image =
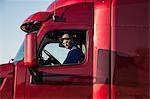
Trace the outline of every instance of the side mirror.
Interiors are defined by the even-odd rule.
[[[24,64],[29,67],[32,67],[38,65],[36,64],[37,62],[36,56],[37,50],[37,33],[32,33],[30,34],[26,34],[25,42],[25,46],[24,59]]]

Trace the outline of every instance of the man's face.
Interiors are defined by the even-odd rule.
[[[72,40],[69,38],[65,38],[62,43],[64,46],[64,47],[68,49],[71,48],[72,44]]]

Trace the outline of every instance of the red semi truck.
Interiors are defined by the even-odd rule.
[[[13,63],[4,64],[0,65],[0,99],[123,99],[150,99],[150,67],[149,69],[150,61],[150,16],[150,0],[57,0],[49,6],[45,12],[38,12],[27,18],[21,26],[21,29],[27,33],[26,37],[15,58]],[[78,47],[83,51],[85,58],[83,62],[74,64],[63,64],[63,62],[66,57],[68,50],[63,47],[59,39],[64,33],[69,33],[73,38]]]

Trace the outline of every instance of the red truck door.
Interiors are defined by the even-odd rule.
[[[42,99],[40,98],[47,99],[51,98],[58,99],[64,99],[69,98],[73,99],[86,98],[92,98],[93,90],[92,84],[93,80],[92,78],[93,70],[93,62],[92,58],[93,54],[93,47],[92,49],[93,43],[93,4],[91,3],[87,3],[83,4],[77,4],[61,8],[57,10],[56,9],[56,14],[61,14],[63,11],[64,13],[65,22],[54,22],[50,20],[44,25],[48,26],[42,30],[38,35],[38,40],[39,44],[37,56],[38,57],[37,64],[36,68],[32,69],[28,68],[26,77],[25,98]],[[78,47],[81,49],[85,56],[84,60],[80,63],[70,64],[62,64],[65,59],[69,50],[65,49],[61,44],[59,40],[59,39],[64,33],[68,33],[73,36],[73,38]],[[56,62],[51,62],[54,61]]]

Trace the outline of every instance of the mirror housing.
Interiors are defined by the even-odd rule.
[[[32,31],[33,27],[37,27],[33,29],[41,29],[40,28],[42,23],[52,18],[52,14],[49,12],[38,12],[34,14],[33,14],[30,16],[23,22],[21,26],[20,27],[22,31],[23,29],[23,31],[28,33],[33,31],[33,30]]]
[[[37,50],[37,33],[32,33],[30,34],[26,34],[25,42],[25,46],[24,59],[24,64],[29,67],[33,67],[37,65],[37,57],[36,59],[37,54],[36,56]]]

